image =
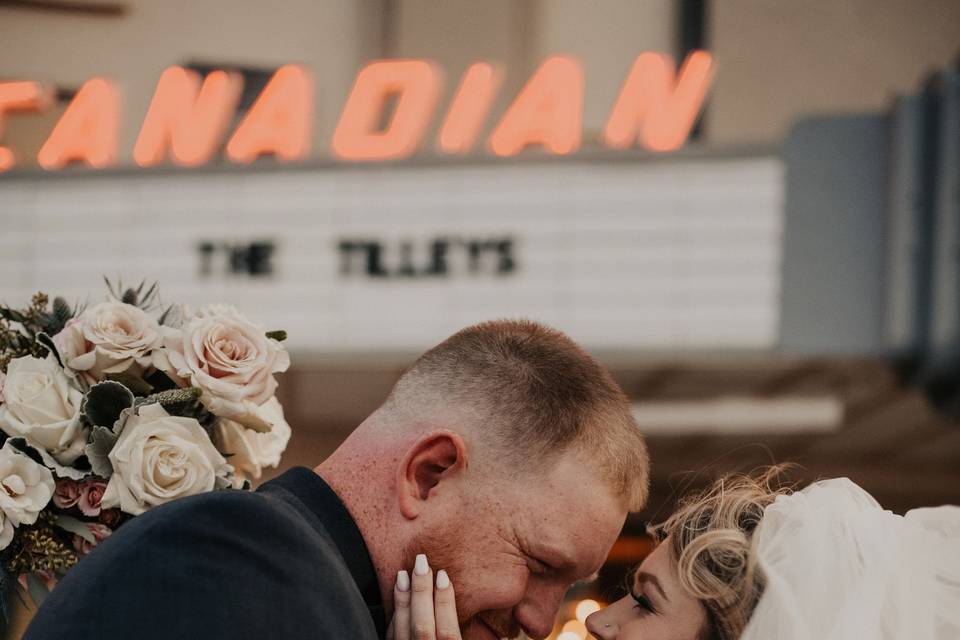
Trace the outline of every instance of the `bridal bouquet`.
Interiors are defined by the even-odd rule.
[[[276,396],[275,374],[287,370],[290,358],[281,344],[285,332],[267,332],[231,307],[212,305],[191,314],[184,306],[158,307],[156,287],[115,288],[108,283],[110,294],[104,302],[82,309],[37,293],[26,310],[0,306],[0,568],[0,603],[6,616],[7,595],[18,585],[38,603],[60,577],[126,520],[171,500],[214,490],[243,489],[267,466],[276,466],[291,434]]]

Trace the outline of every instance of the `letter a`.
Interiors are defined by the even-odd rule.
[[[44,108],[49,104],[51,97],[50,92],[45,91],[39,83],[26,81],[18,82],[0,82],[0,136],[2,136],[4,127],[4,117],[7,112],[16,111],[38,111]],[[0,145],[0,173],[13,167],[15,163],[15,158],[11,149]]]
[[[688,56],[677,79],[673,62],[669,56],[653,53],[643,53],[636,60],[613,107],[604,131],[603,140],[607,146],[620,149],[628,148],[638,139],[645,148],[656,151],[670,151],[681,147],[686,140],[702,106],[713,75],[714,67],[710,53],[696,50]]]
[[[161,164],[170,148],[175,163],[185,166],[195,166],[208,162],[215,152],[227,125],[234,112],[242,87],[242,77],[238,74],[229,74],[223,71],[215,71],[207,75],[202,84],[198,73],[176,66],[165,69],[161,76],[134,148],[134,159],[138,165],[145,167]]]
[[[61,168],[72,162],[83,162],[94,168],[105,167],[115,162],[119,122],[120,102],[119,93],[111,83],[102,78],[93,78],[84,83],[57,123],[38,155],[38,162],[44,168],[49,170]]]
[[[513,156],[529,145],[538,144],[555,154],[568,154],[579,148],[581,135],[584,82],[583,70],[579,62],[569,57],[555,56],[546,60],[534,74],[506,112],[490,138],[489,145],[494,154],[501,156]]]
[[[333,152],[343,159],[358,161],[378,161],[407,157],[416,151],[434,108],[440,85],[440,74],[434,66],[425,59],[374,61],[359,72],[334,134],[332,142]],[[386,99],[391,96],[398,96],[389,124],[382,131],[378,125]]]
[[[309,150],[312,127],[313,103],[313,80],[306,70],[296,65],[285,65],[277,70],[253,105],[227,145],[227,154],[234,162],[249,163],[264,154],[272,154],[281,160],[287,161],[305,158]]]

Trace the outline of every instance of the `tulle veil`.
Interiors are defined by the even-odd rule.
[[[846,478],[818,481],[802,491],[780,497],[766,509],[764,517],[755,534],[757,560],[768,581],[764,592],[741,640],[960,640],[960,507],[921,508],[900,516],[884,510],[868,493]]]

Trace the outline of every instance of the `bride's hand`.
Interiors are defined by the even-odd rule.
[[[444,570],[437,571],[435,582],[433,572],[428,563],[426,556],[420,554],[417,558],[412,576],[405,571],[399,571],[394,590],[394,617],[387,635],[388,640],[461,640],[456,608],[454,588]]]

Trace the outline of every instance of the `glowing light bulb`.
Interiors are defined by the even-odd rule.
[[[584,599],[576,605],[575,612],[576,619],[581,623],[585,623],[586,618],[593,613],[600,610],[601,607],[597,601],[590,599]]]

